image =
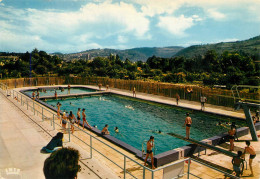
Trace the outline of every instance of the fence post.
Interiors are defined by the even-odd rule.
[[[126,178],[126,156],[124,154],[124,179]]]
[[[143,179],[145,179],[145,167],[143,167]]]
[[[188,169],[187,173],[188,173],[187,179],[189,179],[190,171],[190,161],[191,159],[189,157],[188,164]]]
[[[152,171],[152,179],[154,179],[154,171]]]

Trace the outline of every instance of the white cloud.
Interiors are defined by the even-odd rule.
[[[128,38],[127,37],[122,35],[118,35],[117,41],[120,43],[127,43],[128,42]]]
[[[163,16],[159,17],[159,21],[158,26],[159,27],[166,30],[172,34],[176,36],[177,36],[181,37],[186,36],[185,31],[194,25],[194,21],[198,21],[200,18],[196,16],[190,17],[184,17],[184,15],[182,15],[179,17],[167,16]]]
[[[216,20],[222,20],[226,18],[226,15],[222,13],[217,11],[216,9],[209,9],[207,10],[209,17],[210,17]]]
[[[0,22],[10,33],[16,35],[21,38],[19,34],[24,34],[28,39],[32,46],[32,42],[36,42],[34,38],[30,38],[30,36],[36,36],[43,40],[36,46],[39,46],[45,43],[46,46],[55,46],[60,45],[65,47],[67,43],[77,46],[85,46],[78,43],[95,45],[91,48],[100,47],[94,40],[103,40],[107,38],[110,38],[116,35],[124,34],[125,38],[120,37],[118,42],[125,43],[127,34],[137,39],[135,40],[149,38],[148,32],[149,30],[149,21],[142,13],[138,12],[133,5],[122,2],[113,4],[111,1],[106,1],[98,4],[90,3],[83,6],[77,11],[68,12],[57,10],[18,9],[18,10],[8,7],[1,13],[0,11],[0,17],[4,17],[6,19]],[[7,35],[6,40],[7,42],[9,37]],[[16,31],[20,31],[18,35]]]
[[[141,10],[144,15],[152,17],[156,15],[164,14],[165,13],[170,14],[174,12],[176,10],[183,4],[181,0],[135,0],[134,2],[140,5],[141,5]]]

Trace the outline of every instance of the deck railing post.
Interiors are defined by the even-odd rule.
[[[143,179],[145,179],[145,167],[143,167]]]
[[[188,164],[188,168],[187,175],[187,179],[189,179],[190,171],[190,161],[191,159],[189,157]]]

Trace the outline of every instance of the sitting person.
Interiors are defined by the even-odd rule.
[[[77,173],[82,170],[81,169],[81,165],[80,167],[79,162],[80,155],[78,150],[68,147],[64,148],[62,148],[62,149],[52,153],[45,161],[44,164],[43,171],[46,179],[76,179],[77,177]]]
[[[237,156],[233,157],[232,162],[234,171],[235,171],[237,177],[240,177],[241,173],[242,174],[244,166],[243,163],[243,159],[241,158],[242,154],[242,151],[238,151],[237,154]],[[241,163],[242,165],[242,171],[241,168]]]
[[[104,135],[109,135],[110,133],[108,130],[108,125],[107,123],[103,129],[102,128],[101,134]]]
[[[62,142],[63,138],[63,133],[59,132],[58,132],[56,136],[54,136],[51,140],[47,145],[48,146],[43,147],[41,150],[42,153],[51,153],[57,150],[62,148],[63,144]]]

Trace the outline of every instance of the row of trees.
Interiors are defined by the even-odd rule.
[[[118,55],[111,55],[108,57],[97,57],[92,60],[83,60],[79,59],[66,62],[57,56],[48,55],[46,52],[35,49],[30,53],[29,52],[18,54],[0,53],[0,72],[3,77],[27,77],[32,76],[56,74],[60,76],[65,76],[71,74],[84,77],[89,76],[96,76],[126,79],[149,79],[157,81],[180,83],[186,82],[201,81],[206,85],[229,85],[236,84],[259,85],[259,76],[260,68],[258,63],[255,63],[254,59],[249,55],[244,55],[237,53],[227,51],[221,54],[217,54],[214,50],[209,50],[206,54],[192,58],[179,57],[167,58],[162,58],[154,56],[148,58],[146,62],[139,61],[135,62],[132,62],[128,59],[122,61]],[[6,58],[11,55],[19,57],[15,59]]]

